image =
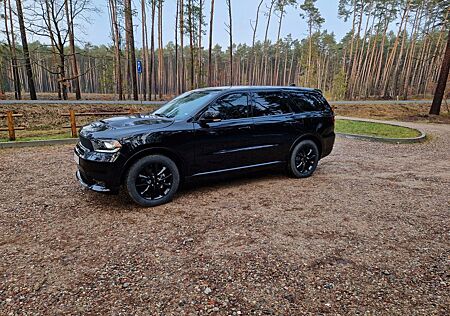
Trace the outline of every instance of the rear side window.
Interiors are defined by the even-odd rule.
[[[318,93],[304,92],[289,92],[290,97],[294,105],[294,111],[297,113],[316,111],[325,111],[328,107],[327,101],[325,99],[322,95]]]
[[[289,106],[289,100],[288,96],[280,91],[268,91],[264,92],[259,92],[253,93],[253,116],[264,116],[281,114],[288,113],[292,112]]]

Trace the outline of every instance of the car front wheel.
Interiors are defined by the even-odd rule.
[[[129,195],[131,199],[142,206],[149,207],[160,205],[171,201],[179,186],[180,180],[179,170],[174,162],[168,157],[160,155],[152,155],[142,158],[134,163],[128,171],[125,180],[125,184]]]
[[[319,159],[319,151],[317,145],[311,140],[304,140],[296,145],[291,154],[288,167],[291,174],[295,177],[299,178],[303,178],[311,176],[315,170],[317,166]]]

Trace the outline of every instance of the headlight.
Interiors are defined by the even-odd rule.
[[[91,141],[94,149],[96,152],[113,153],[119,151],[122,146],[117,140],[107,140],[95,139]]]

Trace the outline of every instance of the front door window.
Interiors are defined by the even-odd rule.
[[[239,119],[248,117],[248,97],[246,93],[233,93],[235,94],[230,94],[223,97],[218,100],[213,104],[209,107],[208,112],[216,112],[216,115],[222,120]]]

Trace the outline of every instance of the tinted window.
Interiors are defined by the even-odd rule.
[[[289,105],[289,101],[288,96],[281,92],[268,92],[258,92],[253,94],[253,116],[262,116],[282,114],[291,112]]]
[[[204,91],[195,91],[187,92],[181,95],[169,102],[153,113],[155,115],[163,116],[169,118],[182,119],[188,116],[194,112],[198,110],[214,98],[221,90],[206,90]]]
[[[236,119],[248,117],[248,98],[247,94],[243,93],[237,93],[233,94],[230,94],[223,97],[218,100],[212,105],[209,107],[208,111],[218,111],[219,117],[223,120],[232,119]]]
[[[299,92],[289,92],[291,99],[295,106],[294,111],[297,112],[321,111],[326,109],[326,100],[321,95],[317,93]]]

